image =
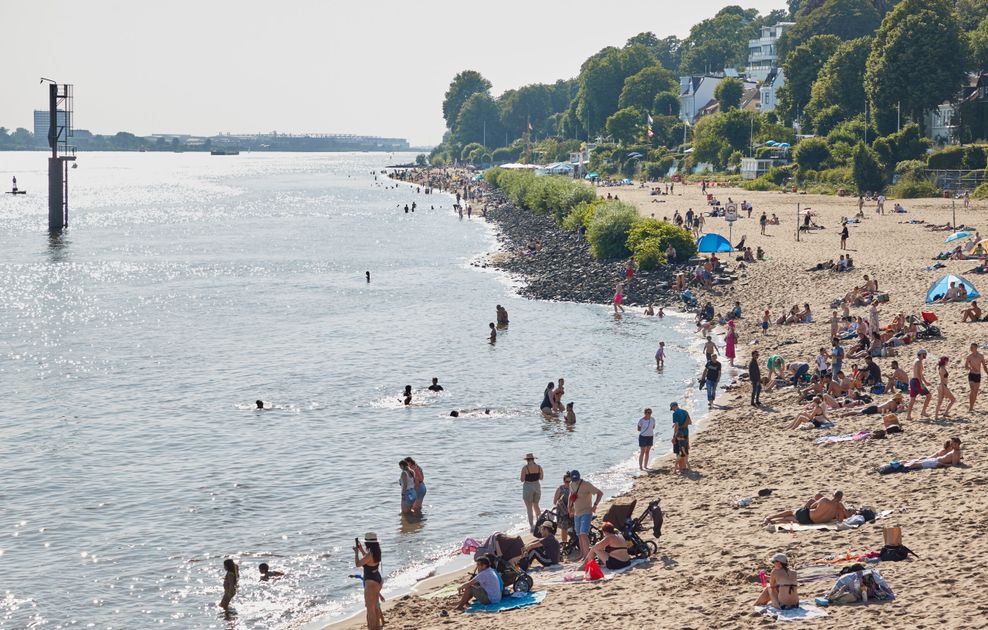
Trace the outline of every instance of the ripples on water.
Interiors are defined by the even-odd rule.
[[[627,486],[636,450],[635,422],[646,404],[660,417],[692,380],[695,366],[686,354],[688,320],[627,317],[617,323],[605,307],[525,301],[513,296],[504,277],[470,268],[469,261],[492,245],[491,232],[479,221],[458,220],[445,197],[417,195],[368,174],[387,163],[388,155],[318,155],[85,154],[71,173],[71,230],[58,240],[45,235],[45,154],[0,153],[0,182],[14,173],[28,197],[0,196],[0,376],[5,391],[0,423],[0,570],[4,572],[0,627],[219,628],[223,557],[234,556],[242,565],[237,624],[246,628],[293,627],[345,613],[359,604],[358,582],[350,579],[353,537],[374,529],[383,539],[386,593],[411,585],[457,549],[463,538],[515,527],[524,520],[518,476],[524,452],[535,451],[546,471],[547,500],[565,468],[579,468],[613,492]],[[424,466],[429,488],[423,522],[403,524],[398,515],[397,460],[410,454]],[[579,418],[575,428],[542,419],[537,409],[546,382],[562,375]],[[491,347],[485,340],[496,302],[509,309],[512,324]],[[276,582],[258,582],[256,567],[261,561],[289,574]],[[668,368],[657,375],[652,357],[658,340],[666,340]],[[416,391],[410,408],[398,401],[406,383]],[[447,388],[439,396],[424,389],[433,375]],[[407,216],[399,207],[415,199],[420,208]],[[255,411],[257,397],[273,409]]]

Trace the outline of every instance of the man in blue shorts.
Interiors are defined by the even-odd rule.
[[[578,470],[571,470],[570,475],[570,492],[568,504],[569,511],[572,516],[574,524],[574,529],[578,539],[582,557],[586,557],[590,549],[589,535],[591,522],[598,505],[604,493],[589,482],[582,479]]]

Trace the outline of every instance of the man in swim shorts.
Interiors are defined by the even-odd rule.
[[[979,352],[977,343],[970,343],[970,353],[965,360],[965,367],[968,371],[968,380],[970,389],[969,398],[969,411],[973,411],[974,406],[980,389],[982,374],[982,368],[988,373],[988,365],[986,365],[984,356]]]
[[[581,553],[584,557],[589,553],[590,547],[589,535],[591,522],[598,505],[604,493],[589,482],[582,479],[578,470],[571,470],[570,475],[570,493],[568,503],[568,509],[573,519],[575,532],[578,537]]]
[[[689,450],[689,427],[691,424],[691,419],[687,411],[679,408],[678,403],[674,402],[669,405],[672,412],[673,430],[673,449],[676,456],[675,472],[683,472],[689,470],[688,458]]]
[[[929,385],[924,376],[924,362],[927,356],[926,350],[921,348],[917,351],[917,355],[913,365],[913,374],[909,384],[909,390],[910,400],[907,411],[906,422],[912,419],[911,415],[917,397],[921,395],[925,397],[923,408],[921,412],[921,417],[929,417],[927,412],[931,399],[931,395],[929,389]]]

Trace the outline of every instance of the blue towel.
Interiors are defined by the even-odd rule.
[[[482,604],[475,602],[464,611],[469,614],[484,612],[493,613],[536,605],[543,601],[547,593],[546,591],[538,591],[540,592],[514,593],[509,597],[503,598],[499,603],[493,604]]]

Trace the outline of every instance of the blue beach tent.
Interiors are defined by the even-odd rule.
[[[730,242],[724,237],[715,233],[709,233],[700,238],[697,243],[697,251],[701,253],[708,253],[728,252],[733,251]]]
[[[945,295],[952,281],[957,285],[964,285],[968,294],[967,300],[970,301],[979,298],[980,294],[971,282],[960,276],[949,274],[942,277],[932,284],[927,293],[926,303],[934,302],[934,298]]]

